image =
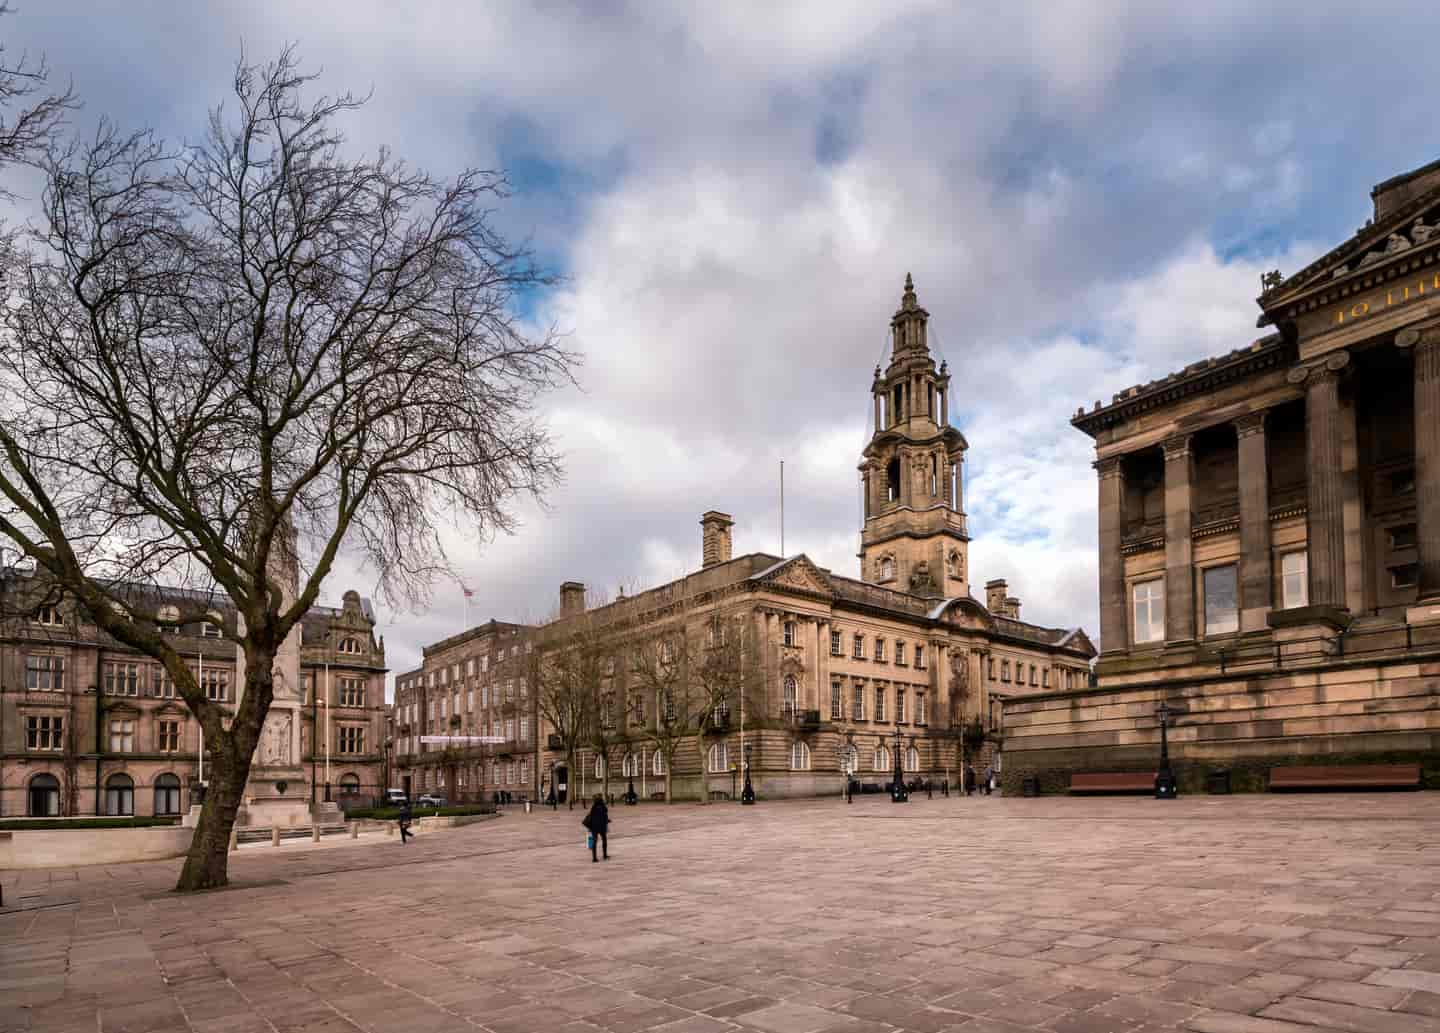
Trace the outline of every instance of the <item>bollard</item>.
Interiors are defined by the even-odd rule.
[[[232,826],[229,841],[229,851],[234,852],[238,850],[238,827]]]
[[[387,821],[385,829],[385,835],[388,837],[394,837],[396,830],[396,826],[388,822]]]
[[[359,829],[358,822],[353,821],[349,823],[350,839],[357,839]]]
[[[319,843],[321,838],[321,827],[319,823],[312,823],[312,843]]]
[[[277,847],[280,845],[281,839],[281,832],[279,824],[272,827],[272,846]]]

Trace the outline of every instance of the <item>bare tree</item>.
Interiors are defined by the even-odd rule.
[[[72,89],[54,93],[48,89],[49,73],[44,57],[33,59],[24,54],[13,60],[8,57],[6,46],[0,41],[0,168],[13,164],[30,164],[40,158],[61,127],[66,112],[78,106]],[[14,13],[8,2],[0,2],[0,18]],[[11,197],[11,193],[0,186],[0,197]]]
[[[568,791],[567,804],[573,810],[576,795],[577,757],[580,746],[588,741],[596,691],[605,676],[606,652],[591,617],[587,615],[571,620],[557,621],[538,629],[534,650],[528,654],[529,674],[539,715],[551,730],[565,759],[571,787]]]
[[[700,798],[702,803],[709,803],[709,777],[706,736],[710,732],[723,732],[736,725],[746,709],[758,718],[764,718],[759,705],[763,699],[763,684],[761,647],[750,620],[743,615],[725,615],[717,609],[709,614],[700,631],[704,639],[691,647],[698,658],[691,681],[690,706],[695,732],[693,740],[700,773]]]
[[[632,691],[654,706],[654,713],[647,726],[647,738],[663,759],[666,803],[674,802],[673,777],[676,757],[682,746],[700,731],[696,692],[691,681],[692,657],[691,653],[692,639],[683,626],[662,631],[638,643],[634,648],[632,664]]]
[[[444,517],[483,537],[513,527],[508,506],[518,493],[538,496],[559,477],[558,459],[532,413],[538,393],[568,380],[575,360],[551,334],[528,334],[514,316],[516,295],[549,282],[492,226],[491,209],[507,192],[502,175],[472,170],[442,182],[388,154],[348,158],[336,122],[363,102],[349,95],[306,100],[311,81],[288,49],[271,65],[238,65],[232,107],[215,110],[203,140],[173,149],[146,133],[123,133],[108,123],[87,141],[51,146],[41,164],[47,182],[40,226],[7,257],[8,301],[0,350],[0,530],[113,638],[159,660],[204,731],[213,781],[177,888],[192,890],[225,884],[228,840],[273,692],[276,652],[318,597],[343,546],[360,555],[389,599],[420,599],[433,576],[449,567],[438,534]],[[123,586],[166,583],[224,596],[239,613],[242,630],[228,631],[244,661],[243,694],[232,711],[209,699],[161,629],[172,624],[223,624],[202,600],[164,617]],[[298,569],[293,595],[275,575]]]

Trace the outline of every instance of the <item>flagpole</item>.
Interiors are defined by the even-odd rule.
[[[785,557],[784,531],[784,461],[780,460],[780,542],[781,546],[780,551],[782,559]]]
[[[204,734],[203,721],[199,723],[198,780],[203,788],[204,783],[203,768],[204,742]],[[199,655],[199,680],[202,693],[204,690],[203,659],[203,651]]]
[[[326,803],[330,801],[331,773],[330,760],[331,742],[331,721],[330,717],[331,703],[331,685],[330,666],[327,660],[325,665],[326,683],[325,716],[325,736],[326,740],[325,747]]]

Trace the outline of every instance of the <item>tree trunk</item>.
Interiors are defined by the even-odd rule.
[[[666,756],[665,785],[665,793],[667,805],[674,803],[673,784],[673,750],[671,754]]]
[[[709,803],[708,759],[703,734],[696,734],[696,748],[699,765],[699,801],[702,805]]]
[[[180,892],[218,888],[228,884],[229,839],[236,820],[251,764],[252,757],[236,758],[232,739],[228,736],[218,749],[212,747],[209,786],[186,860],[175,888]]]
[[[573,810],[575,805],[577,778],[577,771],[575,763],[575,754],[572,746],[567,752],[567,777],[568,781],[567,796],[567,806],[569,810]]]

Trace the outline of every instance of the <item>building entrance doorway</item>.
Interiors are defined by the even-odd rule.
[[[60,784],[54,776],[46,774],[39,774],[32,779],[28,788],[28,815],[32,817],[54,817],[60,815]]]
[[[568,770],[566,766],[562,764],[555,767],[555,786],[557,801],[559,803],[565,803],[567,799],[568,789]]]

